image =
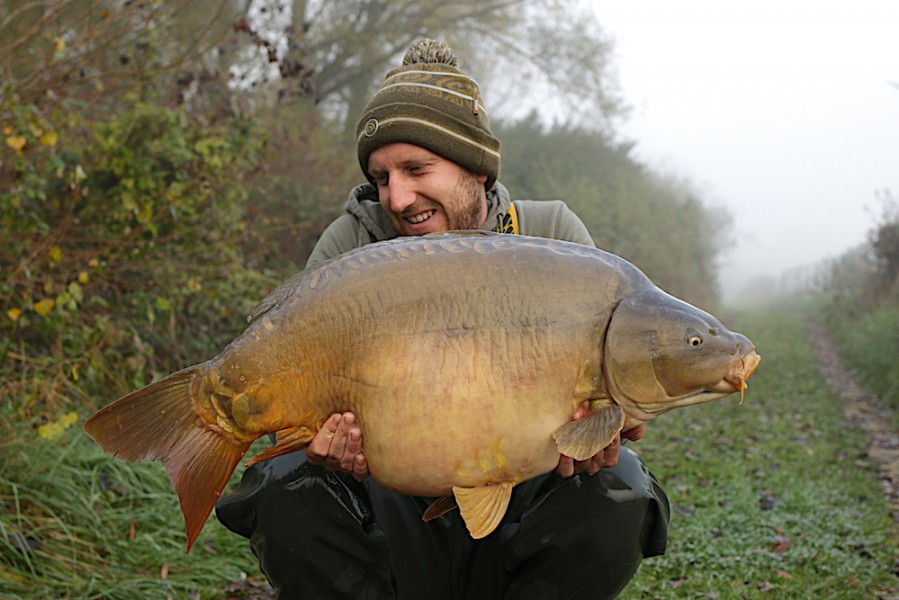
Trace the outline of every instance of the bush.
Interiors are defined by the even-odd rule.
[[[899,410],[899,358],[896,353],[899,343],[899,305],[885,304],[863,315],[858,316],[851,320],[843,319],[837,321],[835,336],[839,343],[841,358],[857,372],[868,391],[874,394],[895,411]]]
[[[0,268],[6,275],[0,284],[2,302],[3,396],[18,417],[44,423],[81,406],[92,408],[187,362],[200,361],[243,327],[241,317],[272,283],[268,278],[243,267],[241,251],[245,203],[241,176],[251,165],[254,148],[248,128],[239,122],[219,129],[189,118],[184,113],[135,101],[119,114],[67,122],[66,113],[48,114],[9,95],[2,113],[7,146],[15,155],[1,176],[11,183],[0,194],[0,236],[11,251],[2,253]]]

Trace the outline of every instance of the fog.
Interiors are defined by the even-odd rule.
[[[636,157],[658,169],[685,176],[696,184],[710,204],[725,207],[734,217],[735,244],[723,255],[721,279],[725,299],[735,299],[748,282],[761,276],[779,277],[785,272],[833,258],[862,243],[879,210],[878,191],[887,190],[899,195],[899,2],[892,0],[857,0],[720,2],[711,0],[599,0],[591,3],[607,35],[615,41],[615,61],[624,96],[634,110],[622,129],[624,136],[637,141]]]

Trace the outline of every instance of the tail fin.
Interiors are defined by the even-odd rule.
[[[209,425],[195,410],[191,396],[192,382],[200,373],[202,366],[195,366],[175,373],[161,380],[125,396],[100,410],[85,422],[84,429],[106,452],[115,457],[130,462],[159,459],[164,461],[168,477],[178,494],[186,528],[188,553],[200,532],[223,488],[250,444]]]

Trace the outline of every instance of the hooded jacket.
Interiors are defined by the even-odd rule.
[[[326,228],[309,257],[306,267],[311,267],[343,253],[370,243],[392,239],[398,237],[386,212],[380,204],[376,188],[370,184],[362,184],[351,191],[344,207],[346,214],[341,215]],[[595,247],[586,226],[561,200],[544,201],[515,200],[514,204],[519,234],[574,242]],[[487,194],[488,216],[481,229],[486,231],[509,232],[509,210],[513,202],[507,189],[497,182]]]

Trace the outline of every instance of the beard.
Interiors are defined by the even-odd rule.
[[[463,170],[455,187],[451,193],[451,201],[444,204],[447,215],[447,222],[448,230],[468,230],[479,229],[483,223],[486,216],[483,194],[483,187],[472,173]],[[452,206],[452,211],[448,208]]]

